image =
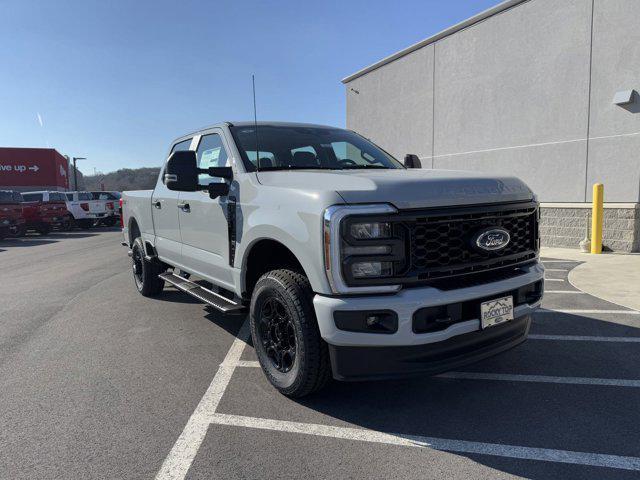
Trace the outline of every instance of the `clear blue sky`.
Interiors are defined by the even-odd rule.
[[[54,147],[64,154],[89,157],[79,167],[84,174],[121,168],[160,165],[170,140],[184,133],[218,121],[252,119],[251,74],[256,74],[259,119],[299,121],[345,126],[345,105],[343,77],[500,2],[496,0],[328,1],[166,1],[162,0],[100,1],[66,1],[1,0],[0,7],[0,146]]]

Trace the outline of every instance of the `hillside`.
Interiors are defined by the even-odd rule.
[[[121,169],[111,173],[92,175],[84,175],[83,180],[85,190],[101,190],[104,184],[104,190],[111,191],[137,190],[144,189],[152,189],[155,185],[159,172],[159,168],[154,168],[147,167],[135,169]],[[78,182],[82,187],[82,181]]]

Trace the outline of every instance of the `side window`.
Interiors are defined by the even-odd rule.
[[[190,145],[192,140],[191,138],[188,139],[177,143],[172,147],[171,152],[172,153],[176,151],[184,151],[189,150]]]
[[[14,192],[14,201],[18,203],[22,203],[23,202],[23,198],[21,194],[18,192]]]
[[[220,135],[216,134],[209,134],[202,137],[198,146],[196,153],[198,167],[205,169],[211,167],[222,167],[227,166],[228,161],[228,157],[223,145]],[[211,177],[206,174],[199,174],[199,183],[206,184],[220,181],[219,179]]]
[[[43,195],[40,193],[34,193],[32,194],[24,194],[23,196],[24,200],[28,202],[37,201],[43,201]]]
[[[66,193],[65,196],[66,194],[67,201],[73,201],[73,194],[71,193]]]

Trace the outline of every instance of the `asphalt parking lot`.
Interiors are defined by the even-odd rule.
[[[544,308],[535,316],[529,341],[511,351],[442,376],[391,382],[346,384],[335,382],[317,395],[296,401],[283,397],[268,385],[257,365],[243,314],[223,316],[167,286],[162,297],[147,300],[136,292],[130,277],[129,261],[115,228],[0,241],[0,478],[348,478],[640,478],[640,314],[581,292],[567,281],[568,272],[579,263],[546,258],[547,278]]]

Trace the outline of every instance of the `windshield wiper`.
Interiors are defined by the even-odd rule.
[[[386,166],[380,165],[369,165],[363,164],[365,165],[353,165],[345,166],[338,168],[341,170],[362,169],[389,169],[391,168]]]
[[[296,170],[332,170],[332,168],[319,166],[272,166],[270,167],[260,167],[259,170],[260,172],[267,171]]]

